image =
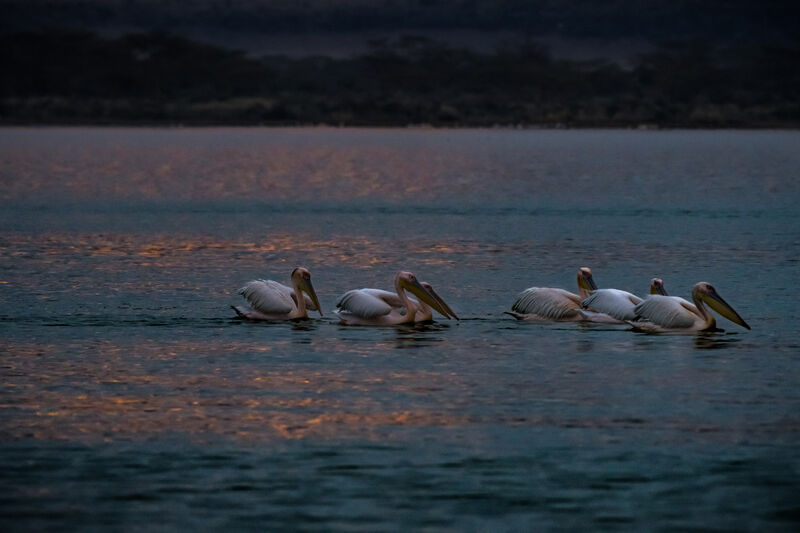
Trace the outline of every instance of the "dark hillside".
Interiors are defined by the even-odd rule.
[[[401,125],[425,123],[440,126],[545,125],[625,127],[643,125],[699,127],[797,127],[800,123],[800,53],[795,49],[759,46],[720,48],[701,41],[683,41],[661,46],[655,52],[637,57],[629,69],[607,61],[567,61],[553,58],[545,47],[532,42],[481,53],[418,37],[373,42],[367,53],[347,58],[270,56],[259,58],[160,32],[104,38],[90,32],[47,31],[0,35],[0,66],[4,73],[0,86],[0,120],[4,123],[121,123]]]

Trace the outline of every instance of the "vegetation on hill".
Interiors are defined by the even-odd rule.
[[[0,35],[2,79],[0,83],[0,119],[1,123],[66,124],[255,124],[276,125],[309,124],[388,126],[426,124],[437,126],[558,125],[577,127],[653,125],[667,127],[796,127],[800,124],[800,50],[758,47],[720,48],[696,41],[667,44],[650,54],[639,56],[628,69],[607,61],[571,61],[554,59],[543,46],[533,43],[484,53],[451,47],[425,38],[412,37],[371,43],[368,53],[351,58],[267,56],[260,58],[159,32],[105,38],[89,32],[53,31]]]

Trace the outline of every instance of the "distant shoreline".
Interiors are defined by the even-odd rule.
[[[800,49],[763,47],[719,48],[701,41],[670,43],[639,57],[628,69],[604,60],[574,61],[554,58],[544,45],[530,42],[485,53],[456,48],[421,37],[406,37],[396,41],[375,43],[366,54],[352,58],[265,56],[259,58],[165,33],[130,34],[112,39],[88,32],[52,31],[0,35],[0,71],[5,73],[0,89],[0,125],[62,125],[300,126],[324,124],[334,127],[405,127],[418,124],[439,128],[512,128],[797,129],[800,125]]]
[[[6,122],[0,121],[0,128],[34,129],[39,128],[86,128],[175,129],[197,129],[228,128],[255,129],[333,129],[350,130],[365,129],[448,130],[491,130],[506,131],[510,130],[527,131],[545,130],[550,131],[585,130],[654,131],[788,131],[800,130],[800,123],[794,124],[718,126],[676,125],[665,126],[648,124],[632,125],[566,125],[562,124],[550,125],[519,124],[472,125],[388,124],[348,124],[344,125],[300,123],[284,124],[228,123],[205,123],[201,122],[189,123],[152,122],[145,121],[129,122]]]

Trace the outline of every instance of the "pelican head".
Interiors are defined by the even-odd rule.
[[[668,295],[665,289],[663,282],[661,278],[652,278],[650,285],[650,290],[649,294],[654,295],[659,295],[666,296]]]
[[[580,290],[585,291],[587,294],[591,294],[591,292],[597,290],[597,287],[593,279],[591,269],[588,267],[581,267],[578,272],[577,279],[578,286]]]
[[[407,290],[429,305],[435,310],[445,317],[450,318],[450,316],[437,299],[422,286],[413,273],[405,271],[399,271],[396,277],[396,284],[397,288]]]
[[[715,288],[710,283],[704,282],[699,282],[693,287],[692,296],[695,301],[700,301],[705,303],[722,316],[735,323],[749,330],[751,328],[729,304],[717,293]]]
[[[291,274],[291,280],[295,283],[299,290],[307,294],[319,312],[321,316],[323,316],[320,304],[312,283],[310,273],[305,267],[296,267]]]
[[[445,315],[448,319],[451,317],[457,319],[455,320],[460,320],[458,316],[454,313],[447,303],[438,295],[430,284],[426,282],[421,282],[420,285],[441,305],[442,309],[446,311]]]

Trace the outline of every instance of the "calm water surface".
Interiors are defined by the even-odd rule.
[[[526,530],[795,531],[800,523],[800,316],[796,279],[800,271],[800,132],[776,132],[241,129],[18,129],[0,129],[0,527],[3,531],[126,530],[522,531]],[[598,285],[646,293],[650,277],[662,276],[670,293],[687,297],[695,281],[710,281],[753,327],[750,332],[719,318],[722,334],[636,334],[626,327],[520,324],[504,314],[520,290],[532,285],[574,288],[576,268],[591,265]],[[377,330],[339,326],[330,311],[341,292],[362,286],[389,288],[398,269],[409,269],[433,284],[463,320]],[[236,289],[253,277],[285,281],[298,263],[309,267],[326,316],[292,323],[248,323],[235,319]]]

